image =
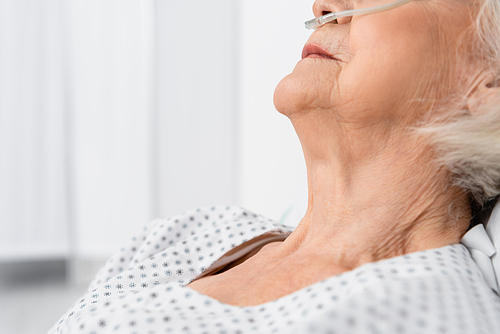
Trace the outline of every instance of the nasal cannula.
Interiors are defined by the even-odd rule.
[[[325,24],[335,21],[339,18],[357,15],[363,15],[388,10],[402,5],[412,0],[397,0],[390,3],[372,7],[349,10],[337,12],[332,12],[322,16],[306,21],[305,24],[306,29],[314,30],[319,27]]]

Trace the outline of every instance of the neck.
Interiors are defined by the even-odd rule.
[[[447,184],[448,176],[447,172],[433,163],[432,151],[421,139],[402,130],[380,126],[358,129],[354,127],[340,126],[333,122],[319,121],[314,124],[291,119],[303,146],[308,173],[309,203],[307,213],[287,242],[291,249],[310,250],[317,254],[318,250],[330,261],[347,269],[352,269],[362,264],[421,250],[441,247],[459,242],[468,225],[469,218],[465,212],[467,207],[464,195]]]

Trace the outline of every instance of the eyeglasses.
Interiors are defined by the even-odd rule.
[[[402,5],[411,1],[412,0],[398,0],[394,1],[388,0],[371,0],[362,2],[367,3],[372,7],[360,8],[333,13],[329,13],[325,15],[306,21],[305,24],[306,29],[314,30],[323,25],[331,22],[336,23],[337,19],[343,17],[347,17],[357,15],[362,15],[374,13],[388,10]]]

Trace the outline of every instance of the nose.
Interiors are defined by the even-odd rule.
[[[325,0],[316,0],[313,5],[313,12],[315,16],[315,17],[319,17],[325,15],[334,11],[333,6],[333,1]]]
[[[341,5],[338,0],[316,0],[313,5],[313,12],[316,18],[333,12],[337,13],[346,10],[345,6]],[[351,16],[347,17],[343,17],[330,22],[334,24],[345,24],[350,22],[352,18]]]

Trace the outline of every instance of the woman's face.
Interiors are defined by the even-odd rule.
[[[456,54],[458,39],[470,24],[470,15],[467,3],[459,0],[452,3],[447,0],[414,0],[399,7],[383,12],[339,19],[339,24],[328,23],[314,31],[304,47],[303,58],[296,66],[292,73],[282,80],[275,91],[275,105],[278,110],[292,119],[307,114],[312,110],[328,112],[345,123],[386,122],[402,121],[406,124],[414,124],[436,100],[444,95],[456,93],[458,76],[454,69],[458,68]],[[314,15],[318,17],[328,12],[336,12],[359,7],[362,0],[317,0],[313,7]]]

